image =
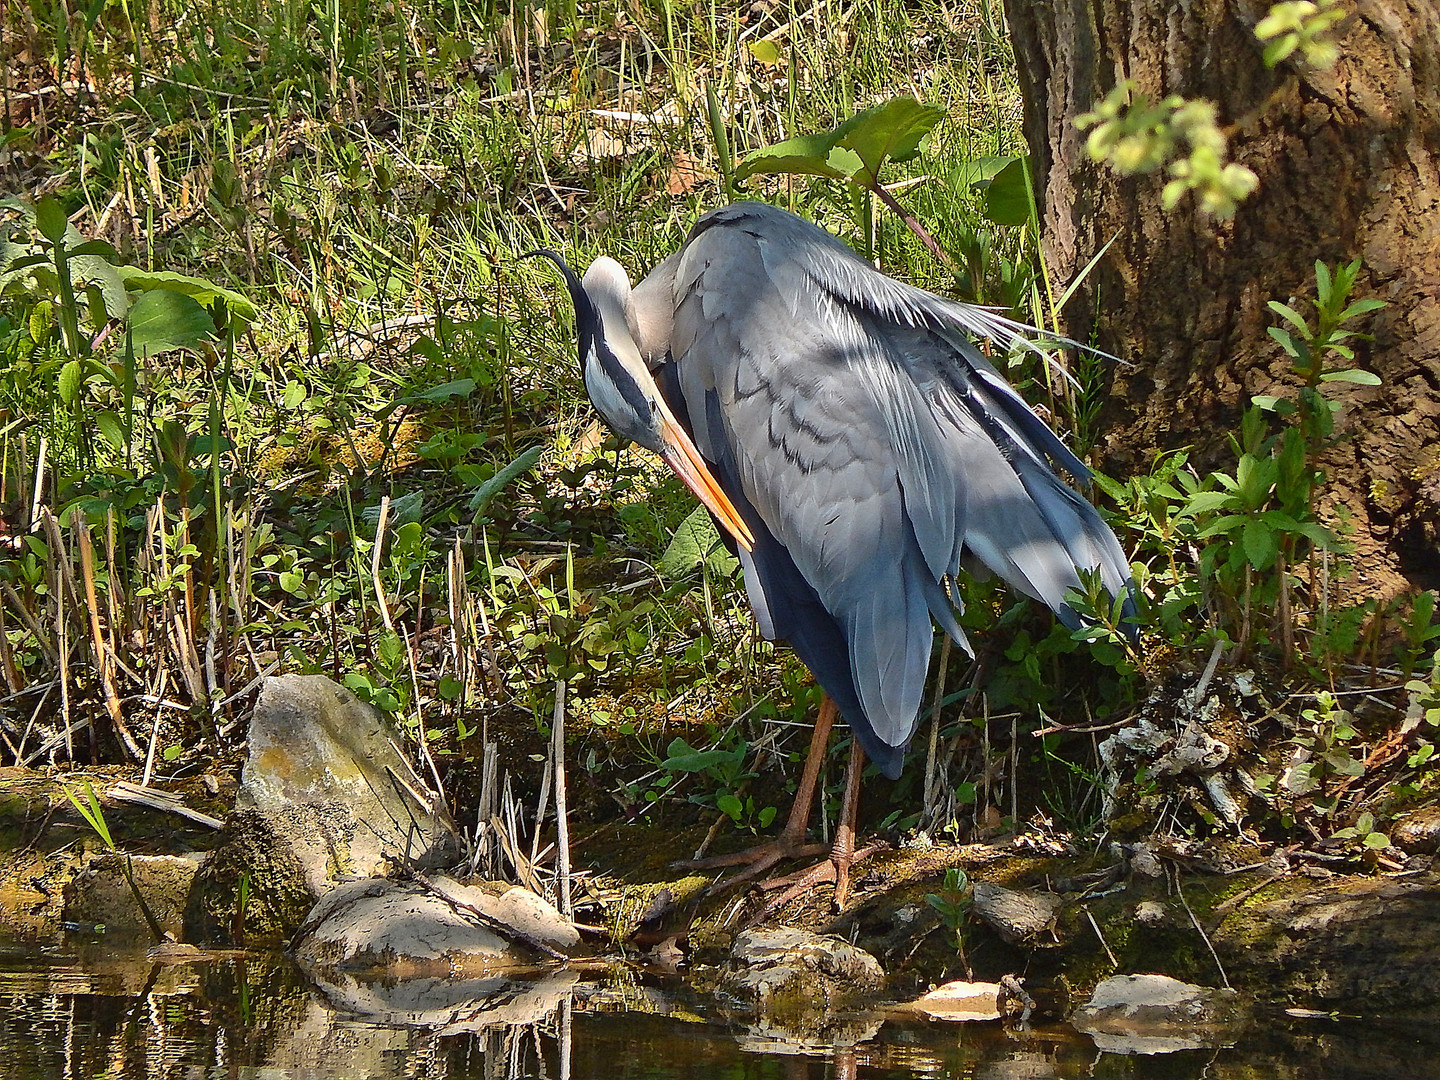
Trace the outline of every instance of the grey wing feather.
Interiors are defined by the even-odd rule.
[[[1088,471],[975,349],[966,335],[977,332],[1009,341],[1020,335],[1017,325],[983,309],[944,300],[881,275],[831,236],[791,215],[759,204],[735,204],[699,221],[673,267],[674,322],[670,343],[696,443],[708,459],[733,461],[745,497],[844,631],[856,691],[875,734],[889,746],[904,747],[913,733],[933,642],[932,618],[964,646],[944,583],[969,556],[1064,615],[1064,594],[1080,584],[1076,568],[1099,568],[1116,596],[1125,589],[1129,568],[1113,535],[1090,505],[1059,480],[1050,461],[1083,479]],[[747,566],[747,586],[763,627],[775,624],[763,585]]]

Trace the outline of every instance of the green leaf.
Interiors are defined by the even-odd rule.
[[[724,547],[709,511],[702,506],[691,512],[677,528],[671,541],[657,564],[657,569],[662,577],[674,580],[685,577],[707,561],[717,572],[727,575],[733,574],[738,562]]]
[[[1019,159],[1012,154],[1002,156],[984,156],[963,162],[957,167],[953,175],[953,183],[974,190],[983,191],[997,174]]]
[[[775,819],[777,815],[777,808],[773,806],[766,806],[759,811],[757,818],[759,828],[763,830],[769,827]]]
[[[119,256],[111,245],[101,240],[90,240],[73,247],[67,247],[65,251],[67,258],[74,258],[78,256],[99,256],[113,263]]]
[[[174,292],[189,296],[206,309],[213,308],[217,299],[223,299],[232,318],[248,323],[255,320],[260,312],[258,306],[242,294],[197,277],[172,271],[148,271],[128,265],[115,268],[126,289],[132,292],[148,293],[158,290]]]
[[[118,451],[124,452],[127,447],[127,440],[124,428],[117,414],[111,410],[104,410],[95,417],[96,427],[111,446]]]
[[[723,749],[698,750],[690,746],[683,738],[676,737],[667,748],[667,758],[662,764],[665,769],[671,772],[700,772],[712,767],[733,761],[734,753]]]
[[[944,117],[944,110],[922,104],[909,97],[900,97],[857,114],[828,132],[798,136],[754,151],[736,169],[736,180],[743,180],[753,175],[774,173],[816,175],[836,179],[859,179],[874,184],[886,160],[902,162],[917,156],[926,134]]]
[[[773,66],[779,64],[781,58],[779,46],[772,40],[762,39],[748,43],[746,47],[754,59],[761,63]]]
[[[494,476],[479,487],[469,501],[468,510],[475,515],[481,513],[495,495],[515,479],[534,468],[543,453],[543,447],[535,446],[526,451],[497,472]]]
[[[68,223],[64,210],[54,198],[46,197],[34,205],[35,226],[42,236],[53,245],[61,244],[65,236]]]
[[[63,365],[60,371],[57,382],[57,390],[63,404],[68,406],[73,404],[77,396],[82,380],[82,366],[80,360],[70,360]]]
[[[1191,495],[1177,516],[1191,516],[1202,513],[1207,513],[1226,508],[1234,508],[1237,501],[1234,495],[1227,491],[1202,491]]]
[[[851,163],[856,168],[846,169],[841,162],[830,163],[831,152],[837,149],[838,138],[834,131],[817,135],[804,135],[762,148],[751,153],[737,166],[735,180],[742,181],[758,174],[814,175],[835,179],[848,180],[862,163],[856,155]]]
[[[995,175],[985,191],[984,204],[984,215],[989,221],[1002,225],[1023,225],[1031,220],[1032,207],[1029,180],[1027,176],[1028,158],[1016,158]]]
[[[1371,298],[1357,301],[1349,305],[1338,317],[1338,322],[1345,322],[1352,318],[1387,306],[1386,301]]]
[[[465,378],[438,385],[401,398],[396,404],[429,403],[441,403],[455,399],[463,399],[469,397],[477,387],[476,380]]]
[[[1289,331],[1282,327],[1271,326],[1267,328],[1267,333],[1280,344],[1287,354],[1297,358],[1308,356],[1308,347],[1303,340],[1297,338]]]
[[[740,799],[732,793],[726,793],[718,796],[716,800],[717,809],[729,816],[732,820],[738,823],[742,820],[744,807]]]
[[[156,289],[145,294],[131,307],[128,317],[132,346],[137,357],[146,357],[180,349],[195,350],[201,342],[213,340],[215,333],[214,321],[204,307],[191,296],[166,289]]]
[[[1382,384],[1379,376],[1362,369],[1347,369],[1325,373],[1320,376],[1320,382],[1346,382],[1359,385],[1370,386],[1377,386]]]
[[[1277,301],[1272,300],[1268,302],[1268,307],[1277,314],[1294,324],[1303,336],[1308,339],[1310,335],[1310,330],[1304,318],[1292,308]]]
[[[899,163],[907,161],[918,155],[924,138],[946,116],[943,109],[921,103],[910,97],[900,97],[857,114],[839,128],[845,133],[841,143],[858,154],[872,177],[876,177],[887,160]]]
[[[1257,570],[1266,570],[1273,564],[1279,549],[1278,538],[1275,532],[1262,520],[1256,519],[1246,523],[1242,536],[1242,542],[1248,561]]]

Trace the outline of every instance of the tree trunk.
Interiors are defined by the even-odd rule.
[[[1296,56],[1267,71],[1253,29],[1269,8],[1266,0],[1199,0],[1179,6],[1157,0],[1005,0],[1025,101],[1025,131],[1035,166],[1046,259],[1060,281],[1075,275],[1112,236],[1116,239],[1069,309],[1070,331],[1084,340],[1095,319],[1099,344],[1132,365],[1115,368],[1101,466],[1121,475],[1144,471],[1155,450],[1192,445],[1204,465],[1218,464],[1242,408],[1254,394],[1280,392],[1290,377],[1287,359],[1265,330],[1278,321],[1265,302],[1299,298],[1298,311],[1313,313],[1314,261],[1365,260],[1354,298],[1374,295],[1389,304],[1358,325],[1374,337],[1357,343],[1357,364],[1381,376],[1381,387],[1348,389],[1336,429],[1349,437],[1326,454],[1329,508],[1354,519],[1358,592],[1392,595],[1406,585],[1440,586],[1440,111],[1440,8],[1434,0],[1341,0],[1352,12],[1334,31],[1342,57],[1330,71],[1311,70]],[[1091,161],[1073,121],[1127,76],[1153,100],[1172,93],[1214,100],[1231,136],[1231,156],[1257,173],[1261,185],[1228,224],[1206,219],[1189,198],[1169,214],[1160,207],[1161,175],[1122,178]]]

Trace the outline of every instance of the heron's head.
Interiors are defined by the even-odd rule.
[[[616,260],[603,256],[595,260],[580,280],[560,255],[544,248],[524,253],[553,261],[563,276],[575,307],[579,358],[587,394],[602,419],[615,434],[659,454],[745,550],[752,548],[753,536],[707,466],[694,443],[672,413],[641,356],[633,333],[634,305],[629,277]]]

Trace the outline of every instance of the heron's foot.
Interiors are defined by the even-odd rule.
[[[712,885],[711,889],[716,890],[757,878],[780,862],[791,859],[812,858],[828,851],[824,843],[805,843],[802,837],[787,836],[783,832],[779,837],[733,853],[699,859],[679,861],[672,864],[676,868],[705,870],[737,866],[744,867],[740,872]]]
[[[856,850],[851,846],[847,848],[838,845],[831,850],[827,859],[809,868],[790,875],[761,882],[759,888],[766,890],[781,890],[778,895],[772,898],[751,921],[752,925],[767,919],[795,898],[822,884],[834,883],[833,907],[837,911],[843,910],[848,898],[850,886],[849,874],[851,866],[886,846],[877,842]]]

